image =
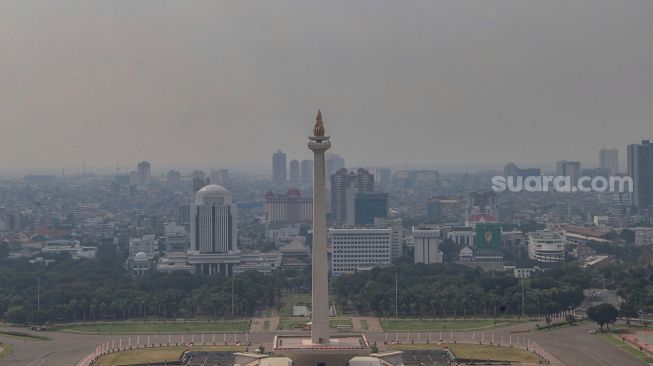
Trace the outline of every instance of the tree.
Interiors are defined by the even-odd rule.
[[[602,332],[605,324],[609,330],[609,324],[613,324],[617,320],[618,312],[616,308],[612,305],[607,303],[602,304],[598,305],[588,308],[587,313],[588,318],[596,322],[600,327]]]
[[[619,311],[619,316],[624,317],[627,319],[627,324],[630,325],[630,319],[632,318],[636,318],[640,317],[636,309],[632,304],[626,303],[621,306],[621,307]]]

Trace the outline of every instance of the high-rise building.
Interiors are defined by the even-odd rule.
[[[369,173],[367,170],[361,168],[355,173],[353,172],[349,173],[344,167],[331,176],[331,210],[333,221],[336,226],[346,223],[348,219],[347,198],[348,189],[350,198],[355,197],[355,193],[364,192],[373,192],[374,188],[374,175]],[[350,206],[349,213],[351,214],[353,211]],[[350,203],[354,201],[350,199]],[[353,188],[357,191],[352,191]]]
[[[372,192],[359,192],[355,194],[354,205],[354,218],[355,216],[354,225],[370,225],[374,224],[374,218],[386,218],[388,213],[388,193]]]
[[[170,170],[166,175],[166,182],[170,184],[178,184],[181,180],[181,174],[179,171],[175,170]]]
[[[498,207],[496,195],[494,191],[483,191],[479,192],[473,192],[469,194],[467,210],[467,219],[471,218],[478,215],[488,215],[495,219],[499,218],[498,217]]]
[[[272,192],[268,192],[265,196],[266,201],[265,205],[267,222],[275,224],[283,223],[284,224],[296,224],[304,222],[309,222],[312,220],[313,206],[313,199],[310,197],[302,197],[301,192],[296,188],[290,188],[285,195],[276,195]]]
[[[326,159],[326,172],[327,176],[330,176],[341,170],[345,168],[345,159],[340,156],[336,154],[327,154]]]
[[[210,184],[210,179],[198,176],[196,176],[192,178],[193,193],[198,191],[202,188]]]
[[[441,200],[433,197],[430,197],[426,204],[426,221],[431,224],[438,224],[442,223],[442,204]]]
[[[216,273],[231,274],[233,265],[240,260],[239,256],[228,257],[232,252],[237,251],[237,213],[236,206],[232,201],[232,194],[222,186],[216,185],[207,185],[196,192],[190,208],[190,217],[191,251],[194,255],[189,257],[189,263],[195,265],[200,272],[211,274]]]
[[[504,177],[520,177],[525,178],[531,176],[540,176],[542,171],[538,168],[519,168],[516,164],[512,163],[508,163],[504,168]]]
[[[146,161],[143,161],[137,164],[137,185],[140,186],[145,186],[149,185],[150,181],[150,163]]]
[[[398,258],[403,255],[404,235],[403,220],[400,218],[384,218],[374,217],[374,226],[384,228],[390,228],[392,232],[391,254],[392,258]]]
[[[607,170],[609,175],[615,175],[619,173],[618,168],[618,149],[601,149],[599,152],[599,167]]]
[[[570,177],[570,183],[572,187],[576,186],[582,174],[581,163],[577,161],[572,161],[562,160],[557,162],[556,167],[556,172],[558,176],[566,176]]]
[[[643,140],[641,144],[632,144],[628,146],[628,175],[633,179],[632,202],[633,206],[640,215],[649,215],[653,216],[653,144],[648,140]]]
[[[313,162],[314,161],[305,159],[301,161],[300,168],[301,181],[305,183],[309,183],[313,181]]]
[[[392,259],[392,228],[331,228],[329,232],[331,239],[331,268],[333,276],[338,276],[344,273],[351,273],[363,268],[376,266],[389,265]]]
[[[289,179],[291,183],[298,183],[300,180],[300,164],[298,160],[294,159],[290,161],[289,166],[288,175],[289,173]]]
[[[376,168],[375,176],[376,178],[376,182],[383,185],[388,184],[390,183],[391,177],[391,169],[387,168]]]
[[[422,263],[426,264],[443,263],[443,252],[438,249],[441,241],[441,234],[439,229],[437,226],[427,225],[422,225],[417,227],[412,227],[412,233],[414,244],[414,263]]]
[[[272,155],[272,165],[273,181],[276,183],[281,183],[286,182],[287,178],[286,154],[281,151],[278,151]]]

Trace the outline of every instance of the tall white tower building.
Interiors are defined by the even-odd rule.
[[[236,207],[232,202],[232,194],[222,186],[216,185],[208,185],[196,191],[194,200],[190,208],[190,230],[191,234],[190,253],[192,258],[189,257],[190,262],[198,267],[201,272],[211,274],[218,273],[230,274],[232,265],[238,262],[238,257],[230,258],[237,249],[237,212]]]

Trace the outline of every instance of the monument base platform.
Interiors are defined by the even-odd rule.
[[[294,365],[301,366],[342,366],[347,365],[350,359],[357,356],[368,356],[372,352],[364,335],[351,335],[331,336],[329,344],[314,344],[309,336],[276,335],[274,339],[274,353],[285,356],[293,360]]]

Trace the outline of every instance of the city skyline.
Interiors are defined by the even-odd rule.
[[[501,167],[507,162],[545,168],[557,160],[570,159],[594,166],[598,149],[618,147],[623,158],[626,146],[650,134],[651,107],[647,97],[653,90],[649,71],[653,57],[649,36],[653,31],[646,15],[653,11],[653,3],[623,4],[590,0],[562,4],[501,1],[492,4],[466,1],[423,2],[410,7],[387,1],[370,13],[366,3],[350,6],[330,3],[295,3],[291,10],[280,5],[233,2],[182,4],[148,1],[136,3],[86,3],[83,7],[11,1],[0,4],[0,45],[5,51],[0,106],[3,133],[0,139],[0,168],[5,176],[16,170],[42,172],[80,171],[84,160],[88,171],[112,171],[116,161],[133,163],[148,159],[157,173],[161,167],[218,167],[263,170],[269,153],[280,148],[297,160],[309,158],[301,145],[304,124],[319,106],[325,111],[340,150],[351,166],[425,167],[439,169]]]

